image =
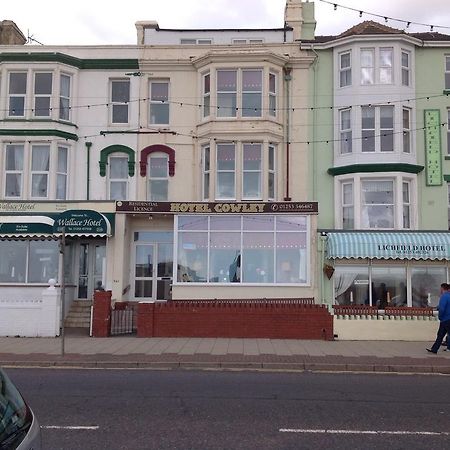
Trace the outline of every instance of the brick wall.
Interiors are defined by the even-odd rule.
[[[140,303],[138,307],[137,328],[138,336],[143,337],[220,337],[253,338],[294,339],[310,339],[333,340],[333,318],[325,306],[306,304],[282,304],[269,301],[263,301],[255,303],[240,303],[219,301],[183,302],[174,301],[166,303]]]
[[[92,337],[107,337],[110,335],[111,319],[111,303],[112,291],[94,291],[93,311],[92,332]]]

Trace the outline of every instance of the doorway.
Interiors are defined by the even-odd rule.
[[[173,277],[173,243],[152,243],[136,242],[134,246],[134,261],[132,279],[134,280],[133,285],[133,295],[136,300],[167,300],[171,299],[171,288]]]
[[[93,293],[95,289],[104,288],[106,269],[106,246],[104,241],[80,241],[78,249],[78,272],[77,295],[77,299],[92,299]]]

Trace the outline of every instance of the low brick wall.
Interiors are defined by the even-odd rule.
[[[256,302],[229,302],[223,301],[180,301],[149,303],[138,303],[137,332],[139,337],[213,337],[246,338],[302,339],[333,340],[333,318],[326,306],[310,304],[310,302],[284,303],[269,300]]]
[[[92,337],[107,337],[110,335],[111,321],[111,303],[112,291],[95,291],[94,294],[93,308],[92,329]]]

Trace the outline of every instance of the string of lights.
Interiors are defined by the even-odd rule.
[[[433,32],[435,28],[442,29],[450,29],[450,26],[446,26],[429,24],[415,21],[392,17],[387,15],[374,13],[359,9],[339,4],[335,2],[326,0],[318,0],[324,3],[331,5],[335,11],[340,8],[353,11],[358,13],[360,18],[364,15],[380,18],[386,22],[391,21],[397,22],[405,24],[406,28],[409,28],[410,25],[415,25],[427,27],[430,29],[430,32]]]
[[[313,106],[283,108],[245,107],[225,107],[217,105],[208,105],[210,109],[219,111],[222,110],[239,112],[239,111],[266,112],[283,112],[288,110],[293,112],[298,111],[332,110],[339,109],[345,109],[357,107],[390,105],[398,103],[408,103],[416,101],[425,100],[449,96],[450,92],[433,94],[396,100],[392,100],[369,103],[364,103],[352,105],[345,105],[335,106],[331,105],[311,107]],[[70,106],[65,108],[55,107],[49,107],[48,112],[58,111],[62,109],[67,109],[68,111],[77,110],[85,108],[88,109],[98,107],[110,107],[116,105],[126,105],[138,102],[150,102],[150,98],[140,98],[136,99],[132,99],[126,102],[116,103],[110,102]],[[172,100],[163,100],[165,101],[154,102],[155,105],[162,105],[167,104],[181,107],[185,106],[194,107],[202,110],[206,105],[201,103],[195,103],[183,102]],[[24,114],[19,116],[15,115],[16,109],[0,109],[1,112],[10,114],[10,116],[19,118],[24,116],[26,112],[35,113],[35,108],[21,108]],[[41,117],[48,117],[46,116],[38,116]],[[252,116],[246,116],[251,118]]]

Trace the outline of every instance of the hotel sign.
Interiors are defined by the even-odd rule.
[[[116,213],[142,213],[153,214],[157,213],[174,214],[254,214],[285,213],[296,214],[300,213],[305,214],[318,214],[318,202],[215,202],[154,202],[132,201],[118,201],[116,204]]]
[[[440,110],[424,110],[425,138],[425,147],[426,163],[425,167],[426,171],[426,186],[438,186],[442,185],[442,167],[441,144],[440,135],[441,137]]]

